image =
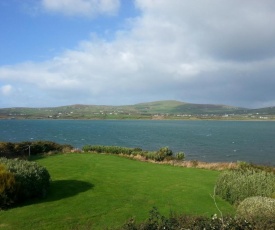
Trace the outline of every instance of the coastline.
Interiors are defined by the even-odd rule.
[[[275,164],[274,147],[274,122],[250,121],[238,121],[192,120],[138,120],[134,119],[130,120],[79,120],[57,119],[53,120],[45,119],[27,120],[1,120],[0,141],[12,142],[29,141],[37,141],[42,140],[65,144],[70,144],[76,148],[81,148],[86,145],[103,145],[108,146],[139,147],[148,151],[153,151],[167,145],[174,152],[184,152],[186,155],[186,160],[195,160],[209,162],[231,162],[242,161],[266,165]]]
[[[117,121],[115,120],[121,121],[125,120],[128,121],[132,120],[151,121],[258,121],[264,121],[262,122],[271,121],[275,121],[275,116],[274,118],[266,119],[260,119],[251,118],[241,119],[235,118],[237,119],[229,118],[199,118],[195,117],[191,118],[165,118],[161,119],[149,118],[49,118],[43,117],[39,118],[33,117],[29,118],[23,117],[9,118],[11,117],[0,117],[0,120],[45,120],[49,121],[53,120],[68,120],[72,121],[74,120],[79,121],[83,120],[84,121],[89,121],[89,120],[93,121],[98,120],[102,121],[106,120]]]
[[[160,162],[147,159],[144,157],[140,155],[134,156],[133,155],[131,156],[122,154],[118,154],[118,156],[119,156],[136,160],[144,162],[147,162],[155,164],[165,165],[169,165],[177,167],[195,168],[202,169],[215,170],[220,171],[228,169],[229,170],[233,169],[237,169],[239,167],[239,163],[237,162],[206,162],[195,160],[190,160],[184,161],[186,160],[181,161],[171,160],[165,160]]]

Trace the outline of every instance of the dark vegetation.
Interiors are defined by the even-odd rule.
[[[60,152],[68,152],[74,148],[70,145],[64,145],[49,141],[37,141],[29,142],[31,141],[27,141],[25,142],[12,143],[10,142],[0,142],[0,157],[13,158],[19,157],[20,158],[25,158],[30,156],[31,155],[35,155],[53,152],[51,153]]]
[[[145,221],[141,223],[138,223],[133,219],[128,220],[123,226],[117,229],[124,230],[158,230],[162,229],[175,230],[185,229],[200,230],[264,230],[271,230],[275,229],[275,222],[274,218],[251,219],[248,221],[244,218],[235,218],[231,216],[228,216],[220,218],[216,215],[214,215],[210,218],[203,216],[195,216],[187,215],[183,214],[179,215],[171,213],[169,217],[162,216],[155,206],[149,213],[149,218]]]

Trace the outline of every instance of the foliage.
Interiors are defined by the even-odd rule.
[[[247,198],[240,203],[237,209],[236,215],[239,217],[244,218],[251,221],[255,219],[261,219],[266,218],[266,219],[270,218],[274,218],[275,214],[275,199],[270,198],[266,197],[257,196],[255,197],[251,197]]]
[[[155,160],[158,161],[162,161],[166,158],[173,155],[172,149],[171,151],[168,147],[163,147],[161,148],[156,152],[155,156]]]
[[[216,183],[216,194],[220,196],[224,199],[228,201],[232,204],[238,203],[242,201],[246,198],[253,196],[260,196],[271,197],[275,190],[275,175],[272,173],[268,173],[264,171],[244,170],[233,170],[231,171],[226,171],[221,173]]]
[[[121,154],[130,155],[134,152],[141,151],[143,150],[135,148],[130,148],[115,146],[110,146],[92,145],[86,145],[81,149],[85,152],[91,152],[102,153],[117,154]]]
[[[49,141],[37,141],[29,142],[31,141],[26,141],[24,142],[15,143],[7,142],[0,142],[0,157],[6,157],[10,158],[23,157],[29,156],[29,154],[34,155],[57,151],[55,152],[61,152],[65,150],[70,150],[74,148],[70,145],[64,144],[64,145]]]
[[[3,164],[0,164],[0,208],[4,208],[10,205],[14,202],[14,192],[16,188],[15,178],[13,174],[8,171],[7,170]]]
[[[175,156],[177,160],[184,160],[185,156],[186,155],[182,152],[178,152],[178,154],[177,152]]]
[[[41,197],[45,197],[49,187],[50,181],[50,176],[46,168],[37,164],[36,162],[31,162],[23,160],[14,159],[0,158],[0,163],[4,165],[9,172],[14,175],[15,180],[16,184],[16,191],[13,191],[11,195],[16,197],[16,202],[24,201],[31,198]]]
[[[242,161],[238,161],[237,164],[238,164],[238,168],[241,170],[250,170],[259,171],[257,172],[263,171],[271,173],[275,173],[275,167],[273,167],[265,165],[259,165],[255,164]]]
[[[160,214],[157,208],[153,207],[149,214],[149,218],[145,221],[141,223],[136,223],[135,219],[131,219],[124,224],[120,229],[125,230],[154,230],[167,229],[171,230],[186,229],[199,230],[203,229],[208,230],[221,230],[219,229],[230,230],[234,229],[243,230],[250,230],[254,229],[253,224],[248,222],[243,219],[236,219],[229,216],[222,219],[218,218],[216,214],[212,216],[212,218],[207,217],[203,216],[196,216],[181,214],[183,215],[176,215],[171,213],[169,217],[166,217]]]
[[[111,146],[93,145],[86,145],[81,149],[85,152],[105,153],[112,154],[117,154],[130,155],[134,156],[139,155],[145,157],[145,159],[150,160],[158,161],[169,160],[180,160],[184,159],[184,154],[183,152],[177,153],[174,157],[173,155],[173,151],[168,148],[169,147],[163,147],[158,150],[159,151],[145,151],[140,148],[131,148],[115,146]]]

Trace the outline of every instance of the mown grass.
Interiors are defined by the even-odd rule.
[[[51,156],[35,160],[40,164],[46,167],[50,173],[52,179],[50,191],[46,199],[29,203],[16,208],[0,212],[0,229],[103,229],[121,226],[127,220],[133,217],[138,221],[145,220],[153,206],[157,207],[161,213],[168,216],[170,212],[194,214],[209,216],[217,212],[213,200],[210,196],[219,172],[210,170],[189,168],[174,167],[169,165],[160,165],[137,161],[112,155],[96,154],[79,154],[75,153]],[[224,214],[230,214],[235,212],[233,207],[221,199],[217,198],[218,205]]]

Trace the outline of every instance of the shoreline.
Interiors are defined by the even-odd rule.
[[[274,122],[242,121],[165,121],[133,120],[106,120],[102,121],[80,120],[65,120],[18,120],[14,121],[8,120],[0,120],[1,126],[1,141],[12,142],[43,140],[47,140],[64,144],[72,144],[74,148],[81,148],[86,145],[103,145],[133,147],[139,147],[148,151],[153,151],[163,146],[167,146],[175,152],[185,152],[186,156],[185,160],[194,160],[210,162],[228,162],[245,161],[251,163],[266,165],[275,165],[274,146]]]
[[[173,119],[161,119],[147,118],[149,119],[143,118],[119,118],[115,119],[107,118],[108,119],[100,118],[78,118],[80,119],[66,118],[55,119],[49,118],[20,118],[22,117],[16,118],[1,118],[0,116],[0,120],[36,120],[55,121],[67,121],[65,120],[72,121],[242,121],[263,122],[273,122],[275,121],[275,117],[274,119],[221,119],[203,119],[199,118],[183,119],[177,119],[179,118]]]
[[[236,169],[238,168],[240,164],[237,162],[204,162],[196,160],[185,160],[181,161],[173,160],[165,160],[160,162],[146,159],[143,156],[139,155],[135,156],[131,156],[122,154],[118,154],[118,156],[136,160],[143,162],[146,162],[156,164],[165,165],[169,165],[177,167],[196,168],[200,169],[204,169],[221,171],[227,169]]]
[[[197,160],[172,160],[156,161],[148,159],[146,159],[146,157],[139,155],[114,154],[107,153],[103,153],[76,151],[72,151],[69,153],[62,153],[65,154],[76,153],[81,154],[85,153],[90,154],[94,154],[111,155],[119,157],[121,157],[138,161],[143,162],[156,164],[163,165],[169,165],[175,167],[180,167],[191,168],[202,169],[219,171],[228,170],[240,169],[244,167],[251,167],[255,169],[263,168],[268,169],[274,173],[275,173],[275,166],[258,164],[250,163],[241,161],[223,162],[205,162]]]

